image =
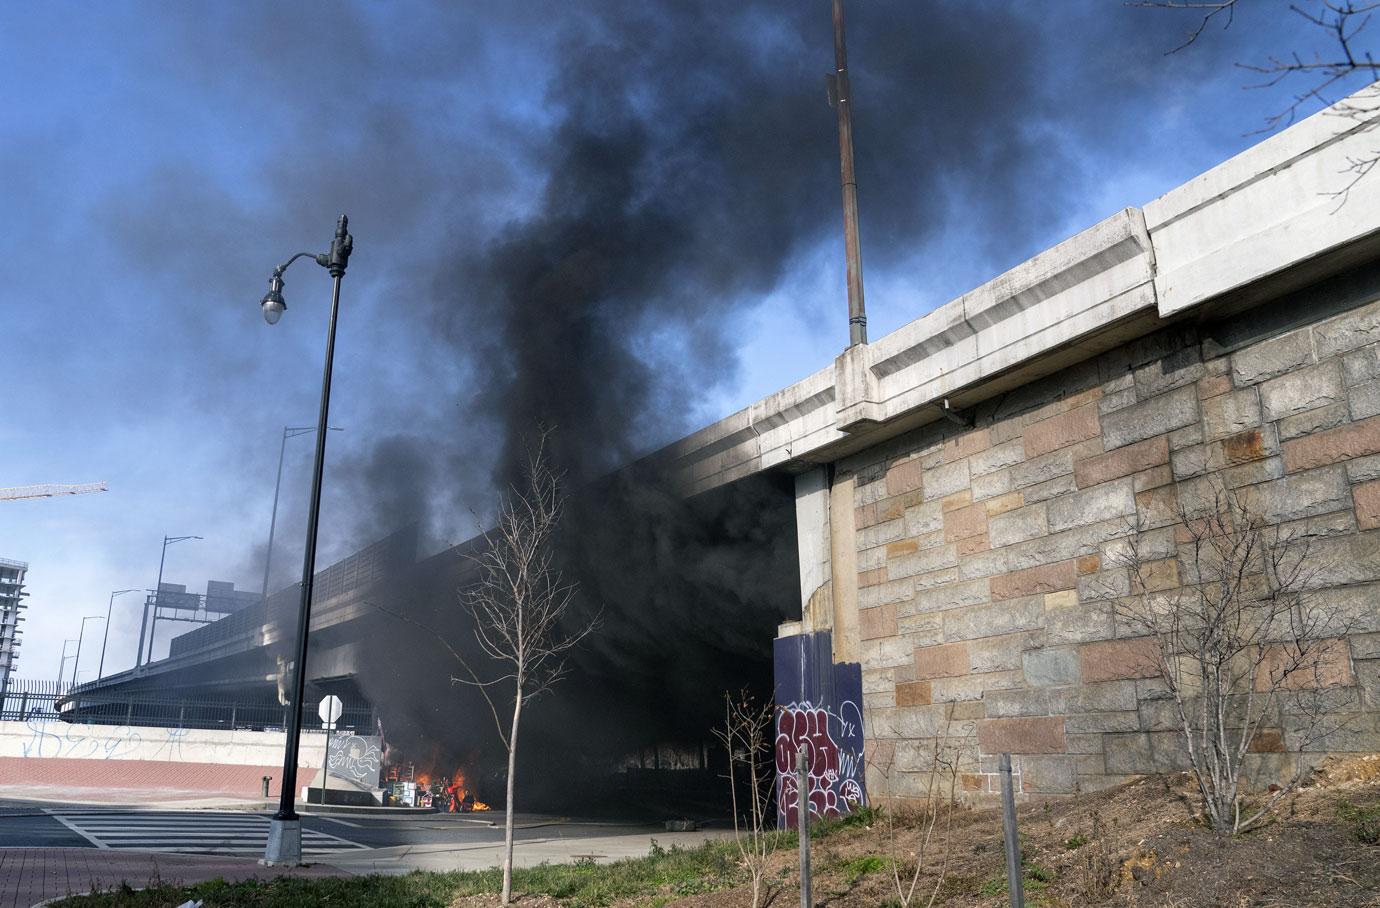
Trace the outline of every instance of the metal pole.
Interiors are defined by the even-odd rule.
[[[74,668],[72,677],[71,686],[75,686],[77,670],[79,666],[79,662],[82,638],[84,635],[84,628],[86,621],[84,617],[80,626],[79,635],[77,642],[77,650],[74,659]]]
[[[80,627],[79,636],[77,640],[77,649],[74,661],[73,681],[72,682],[74,687],[76,683],[77,673],[79,666],[80,654],[84,637],[84,630],[86,622],[93,619],[101,616],[87,616],[82,619]]]
[[[809,796],[806,747],[801,747],[797,752],[797,810],[800,870],[800,900],[801,908],[812,908],[812,890],[810,856],[809,821]]]
[[[62,679],[65,669],[66,660],[70,658],[67,654],[68,644],[76,641],[68,639],[63,641],[63,647],[60,662],[60,668],[57,678],[58,692],[61,693]]]
[[[298,820],[294,807],[295,781],[300,738],[302,707],[305,689],[310,609],[314,572],[332,371],[341,282],[344,271],[343,265],[331,268],[333,285],[316,441],[315,456],[297,630],[297,647],[285,752],[283,782],[280,788],[280,804],[275,819],[282,821]],[[346,220],[342,214],[337,229],[337,244],[345,237]]]
[[[136,657],[136,668],[142,665],[146,631],[149,620],[149,602],[146,598],[141,626],[141,631],[138,651]],[[155,617],[158,594],[160,589],[169,537],[164,536],[157,583],[154,594]],[[151,641],[149,648],[151,653],[152,646]]]
[[[1011,757],[1009,753],[1002,753],[999,759],[1003,813],[1003,829],[1008,887],[1011,908],[1024,908],[1023,884],[1013,787]]]
[[[326,793],[328,769],[329,747],[331,733],[334,723],[324,723],[326,736],[325,741],[325,751],[323,755],[322,780],[321,789],[321,798],[320,803],[324,806],[326,802]]]
[[[113,606],[113,601],[117,593],[113,591],[109,600],[102,646],[101,655],[98,667],[98,681],[103,677],[103,665],[108,641],[108,637]]]
[[[262,590],[262,598],[267,599],[274,536],[276,525],[276,511],[278,506],[284,460],[286,441],[288,437],[289,428],[285,426],[283,431],[277,475],[269,535],[268,539]]]
[[[859,230],[859,222],[852,133],[851,92],[847,68],[843,5],[842,0],[833,0],[834,45],[836,65],[835,82],[840,150],[849,315],[850,346],[867,343],[867,334]]]

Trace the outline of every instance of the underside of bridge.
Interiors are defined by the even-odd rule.
[[[578,588],[570,626],[597,618],[599,628],[571,654],[565,679],[526,708],[519,742],[521,809],[660,818],[727,814],[723,750],[712,734],[722,720],[724,693],[746,691],[765,704],[772,700],[772,640],[780,623],[799,614],[793,477],[784,473],[756,475],[685,500],[651,471],[636,467],[571,495],[558,545],[562,571]],[[415,562],[416,532],[404,531],[374,544],[318,575],[308,664],[307,725],[314,725],[314,702],[329,692],[343,697],[359,733],[383,731],[393,762],[404,773],[439,778],[463,772],[481,800],[501,803],[505,761],[493,711],[473,686],[452,680],[466,675],[452,651],[458,651],[482,674],[492,669],[475,647],[472,618],[460,593],[474,579],[477,539]],[[281,698],[299,589],[296,585],[271,596],[267,603],[174,639],[168,659],[82,687],[68,699],[68,718],[120,723],[132,714],[144,724],[175,723],[186,714],[177,703],[236,702],[236,723],[274,728],[283,724]],[[505,733],[511,713],[505,687],[492,689]],[[179,701],[154,707],[150,699]]]
[[[724,693],[747,690],[764,704],[772,700],[772,640],[779,624],[799,611],[792,477],[761,474],[686,501],[636,469],[573,495],[559,546],[563,571],[579,586],[570,626],[597,618],[598,629],[570,655],[567,677],[525,711],[519,750],[523,808],[657,817],[725,815],[727,808],[722,749],[711,733],[722,722]],[[370,659],[360,664],[355,683],[388,717],[387,733],[402,759],[433,775],[464,765],[488,775],[480,791],[499,787],[503,762],[495,720],[510,721],[502,706],[496,718],[473,686],[451,681],[464,673],[446,643],[475,661],[471,619],[458,596],[473,568],[459,548],[420,566],[415,580],[398,590],[398,604],[415,624],[378,614],[372,621]]]

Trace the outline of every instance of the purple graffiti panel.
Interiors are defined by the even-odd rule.
[[[800,790],[796,769],[797,754],[802,750],[806,753],[806,796],[812,818],[839,817],[866,803],[861,668],[857,663],[835,664],[832,660],[832,640],[829,631],[776,639],[774,649],[776,722],[775,752],[778,823],[782,828],[796,828]]]

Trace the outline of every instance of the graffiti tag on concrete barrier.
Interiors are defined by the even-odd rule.
[[[327,761],[329,774],[367,788],[377,787],[382,764],[382,755],[379,738],[354,735],[340,735],[331,738]]]
[[[88,723],[71,725],[44,718],[30,717],[25,723],[31,737],[20,743],[21,756],[40,758],[114,759],[136,752],[143,743],[141,735],[130,726],[99,726]],[[52,731],[56,725],[61,731]]]
[[[865,801],[861,780],[863,768],[861,712],[853,701],[844,701],[835,712],[807,702],[786,705],[778,711],[775,756],[778,781],[778,810],[781,824],[793,828],[797,819],[800,794],[796,766],[797,752],[805,750],[808,811],[815,818],[840,817]]]

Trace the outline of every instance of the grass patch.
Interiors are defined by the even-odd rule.
[[[869,806],[859,806],[845,816],[812,821],[810,828],[811,839],[824,839],[840,833],[850,829],[871,827],[881,818],[881,809]]]
[[[1064,841],[1063,845],[1066,850],[1075,850],[1087,844],[1088,840],[1086,836],[1081,833],[1076,833]]]
[[[1058,877],[1054,871],[1034,863],[1023,863],[1023,887],[1029,897],[1042,896],[1048,886]],[[1006,873],[991,877],[983,881],[978,890],[980,894],[986,897],[1004,896],[1008,891]]]
[[[1380,844],[1380,805],[1365,807],[1344,801],[1338,807],[1338,818],[1351,825],[1351,835],[1362,843],[1370,845]]]
[[[139,908],[171,908],[191,899],[204,899],[207,908],[343,908],[348,905],[375,908],[445,908],[457,896],[499,892],[502,874],[497,868],[482,871],[439,873],[417,871],[403,876],[366,876],[312,879],[291,878],[233,883],[218,879],[190,886],[160,885],[134,892],[128,890],[74,897],[62,903],[65,908],[105,908],[109,906],[135,906]],[[588,863],[539,866],[514,870],[514,891],[548,895],[563,900],[573,908],[599,908],[620,899],[639,897],[656,900],[722,890],[745,882],[731,842],[710,842],[694,848],[655,848],[648,857],[627,859],[603,865]]]
[[[877,855],[863,855],[831,863],[825,870],[842,874],[846,879],[849,886],[856,884],[864,876],[889,869],[891,865],[890,859]]]

